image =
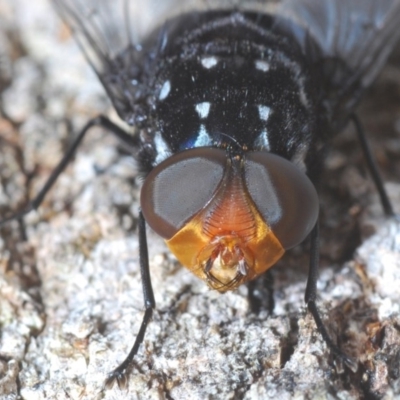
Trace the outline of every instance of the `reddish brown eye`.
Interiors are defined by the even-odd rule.
[[[171,238],[185,223],[189,219],[208,204],[223,176],[226,162],[226,151],[203,147],[184,151],[171,156],[153,169],[146,178],[141,191],[141,205],[143,213],[149,226],[161,236],[167,239]]]
[[[291,162],[279,156],[265,152],[254,152],[246,154],[245,173],[246,184],[251,197],[265,221],[270,227],[284,248],[288,249],[302,242],[310,232],[315,224],[319,213],[319,201],[315,188],[305,173],[301,171]]]

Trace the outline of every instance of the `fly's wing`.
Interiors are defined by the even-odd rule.
[[[133,0],[53,0],[62,17],[74,31],[79,43],[103,84],[119,115],[127,122],[136,125],[141,123],[137,116],[143,116],[140,107],[140,99],[147,88],[141,86],[140,74],[145,65],[146,51],[141,51],[140,45],[146,36],[166,20],[185,12],[224,8],[250,10],[274,14],[277,19],[276,29],[287,35],[292,36],[301,46],[305,55],[324,69],[326,89],[323,97],[332,120],[337,120],[339,125],[352,110],[359,99],[364,89],[369,86],[380,70],[400,35],[400,0]]]
[[[139,26],[146,18],[140,16],[139,9],[145,8],[147,1],[140,2],[121,0],[52,0],[58,12],[62,18],[72,30],[77,41],[102,83],[117,112],[126,122],[134,124],[133,116],[135,111],[130,108],[134,102],[136,94],[140,89],[126,84],[135,80],[139,72],[137,65],[140,54],[136,38],[138,31],[134,26]],[[160,10],[164,4],[171,0],[162,0]]]
[[[145,0],[52,0],[62,17],[75,32],[85,46],[85,50],[95,51],[114,56],[125,49],[128,44],[140,44],[145,37],[156,27],[161,25],[166,20],[186,12],[216,9],[238,9],[257,10],[261,12],[273,11],[281,0]],[[105,60],[100,60],[101,64]]]
[[[326,100],[332,119],[336,121],[338,128],[344,123],[346,118],[356,105],[365,89],[373,82],[400,38],[400,0],[284,0],[276,13],[283,18],[276,25],[290,32],[301,46],[305,54],[316,62],[323,69],[326,83]],[[318,48],[313,47],[310,43],[316,43]]]
[[[145,65],[146,50],[142,51],[141,44],[148,35],[157,27],[161,27],[166,20],[186,12],[201,11],[213,9],[251,9],[265,12],[273,8],[279,0],[108,0],[52,0],[57,10],[65,22],[69,25],[84,53],[99,77],[120,117],[127,122],[133,125],[139,125],[144,115],[141,111],[140,98],[144,96],[146,88],[141,86],[140,74]]]

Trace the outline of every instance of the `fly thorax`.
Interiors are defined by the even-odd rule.
[[[307,71],[300,54],[293,47],[289,48],[284,39],[269,31],[260,29],[250,15],[236,19],[231,14],[217,26],[213,26],[213,36],[208,31],[209,21],[197,21],[199,27],[191,27],[189,37],[182,31],[178,39],[174,40],[174,32],[171,33],[163,55],[163,59],[156,67],[152,99],[148,101],[153,107],[153,132],[159,132],[159,136],[155,136],[154,148],[156,155],[152,166],[157,165],[172,153],[193,148],[210,146],[219,147],[227,142],[228,136],[251,150],[259,150],[275,152],[289,159],[296,155],[297,136],[301,135],[303,143],[308,143],[308,136],[312,130],[314,105],[307,79]]]

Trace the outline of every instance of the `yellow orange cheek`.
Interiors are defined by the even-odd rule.
[[[252,205],[249,206],[250,213],[238,212],[233,213],[234,217],[225,225],[218,224],[221,218],[209,217],[206,209],[190,221],[170,239],[165,242],[181,263],[197,276],[208,283],[211,287],[220,291],[232,290],[241,284],[260,275],[272,266],[281,258],[285,251],[279,241]],[[225,208],[227,213],[229,208]],[[236,229],[232,229],[234,225]]]

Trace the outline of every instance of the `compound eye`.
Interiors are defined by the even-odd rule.
[[[146,178],[141,191],[141,207],[146,220],[150,227],[163,238],[169,239],[185,225],[184,224],[208,204],[223,176],[226,163],[226,151],[205,147],[183,151],[168,158],[153,169]]]
[[[271,228],[283,247],[287,249],[295,246],[303,241],[311,231],[317,221],[319,210],[319,200],[314,186],[306,175],[291,162],[279,156],[265,152],[247,153],[245,167],[245,177],[248,190],[251,197],[265,221]]]

